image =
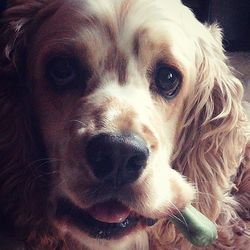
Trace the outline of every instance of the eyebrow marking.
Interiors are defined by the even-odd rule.
[[[139,57],[141,43],[141,39],[142,41],[144,36],[145,37],[147,33],[147,30],[144,28],[139,28],[135,33],[133,40],[132,49],[133,54],[137,57]]]
[[[133,43],[133,53],[137,58],[139,55],[140,46],[139,41],[139,34],[137,33],[134,38]]]
[[[108,52],[107,56],[105,60],[105,70],[107,70],[109,72],[114,72],[116,75],[117,73],[119,83],[124,84],[127,80],[127,69],[128,61],[127,57],[123,52],[118,49],[116,45],[113,46],[115,47],[111,46],[111,48]]]
[[[114,20],[110,19],[107,16],[106,20],[104,19],[103,18],[101,22],[100,20],[100,26],[105,33],[109,43],[108,48],[105,59],[104,60],[104,70],[110,72],[115,73],[115,75],[117,75],[119,83],[122,84],[126,83],[127,77],[127,69],[128,59],[124,52],[119,48],[118,47],[118,40],[117,38],[119,30],[118,26],[114,23]]]

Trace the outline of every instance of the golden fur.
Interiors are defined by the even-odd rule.
[[[190,11],[178,1],[170,0],[103,1],[77,0],[73,1],[43,0],[13,1],[3,16],[0,29],[2,35],[0,45],[0,220],[6,227],[0,231],[1,249],[58,249],[117,249],[117,244],[121,244],[119,248],[139,250],[144,249],[178,249],[182,250],[195,249],[176,229],[168,219],[176,209],[181,209],[190,202],[217,224],[219,238],[215,243],[206,249],[240,249],[245,250],[250,248],[250,200],[250,132],[249,123],[242,106],[243,88],[240,82],[233,74],[223,51],[221,40],[221,32],[217,25],[205,26],[199,23]],[[131,131],[143,137],[151,151],[147,168],[137,182],[120,192],[118,198],[134,211],[141,215],[159,219],[158,223],[154,226],[130,235],[119,241],[99,241],[91,239],[78,229],[64,221],[56,221],[50,213],[55,210],[57,197],[63,194],[69,197],[74,204],[84,209],[107,194],[105,187],[96,182],[82,154],[81,147],[91,136],[103,132],[112,132]],[[66,53],[76,56],[81,63],[83,75],[81,80],[86,83],[85,89],[60,94],[53,90],[44,74],[44,64],[53,53]],[[182,85],[179,94],[170,102],[155,93],[155,88],[151,75],[157,60],[178,69],[182,76]],[[93,189],[101,194],[93,196]],[[80,161],[84,170],[78,168]]]

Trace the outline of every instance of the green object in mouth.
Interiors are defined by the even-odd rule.
[[[189,205],[183,211],[171,218],[171,220],[175,225],[188,240],[194,245],[200,247],[205,247],[211,245],[217,238],[217,232],[215,224],[211,221],[204,215],[195,208],[193,206]]]

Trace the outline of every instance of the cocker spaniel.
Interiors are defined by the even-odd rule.
[[[0,199],[1,249],[70,250],[88,249],[93,250],[118,249],[140,250],[155,249],[196,249],[178,231],[169,219],[191,203],[209,218],[217,224],[218,239],[209,249],[250,249],[249,221],[250,215],[250,139],[249,124],[241,104],[243,88],[228,65],[222,46],[220,29],[215,25],[204,25],[197,21],[192,12],[178,0],[15,0],[10,2],[1,19],[0,68]]]

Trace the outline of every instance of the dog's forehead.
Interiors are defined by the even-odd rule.
[[[190,19],[195,20],[186,8],[177,0],[105,0],[74,0],[72,1],[66,0],[58,2],[60,3],[53,15],[44,20],[37,35],[36,41],[39,46],[39,51],[47,50],[50,44],[56,44],[70,43],[80,51],[85,51],[88,55],[88,57],[93,68],[97,68],[101,58],[107,57],[107,53],[112,58],[112,54],[118,53],[118,56],[121,60],[115,63],[120,65],[125,63],[126,57],[131,58],[138,52],[138,47],[143,56],[142,60],[145,67],[150,63],[149,61],[156,57],[156,54],[161,54],[163,50],[171,57],[177,59],[184,65],[191,65],[194,60],[194,40],[190,39],[191,33],[186,31],[185,26],[187,21],[185,15]],[[86,61],[86,54],[84,56]]]
[[[145,13],[145,9],[146,10],[152,13],[153,11],[158,13],[167,11],[170,18],[176,19],[176,14],[178,16],[177,9],[181,10],[180,8],[184,5],[178,0],[105,0],[107,1],[99,0],[62,0],[62,5],[69,7],[75,7],[82,11],[83,9],[86,12],[100,16],[107,15],[112,15],[112,12],[118,19],[122,17],[116,14],[121,14],[121,12],[126,12],[131,10],[135,10],[137,12],[141,11],[145,14],[150,14],[149,12]]]
[[[105,1],[99,0],[75,0],[71,1],[67,0],[59,1],[59,5],[53,16],[50,16],[45,22],[45,28],[43,31],[47,37],[49,32],[54,37],[56,36],[55,31],[58,32],[62,31],[66,34],[70,32],[73,33],[77,33],[81,30],[86,29],[103,31],[105,29],[112,36],[111,32],[120,37],[120,40],[126,40],[126,38],[131,38],[139,28],[148,28],[153,30],[160,29],[163,35],[167,26],[174,26],[171,30],[174,35],[174,29],[178,30],[178,33],[185,32],[185,22],[187,21],[183,16],[185,9],[179,0],[174,0],[109,0]],[[96,32],[95,35],[103,35],[102,32]]]

